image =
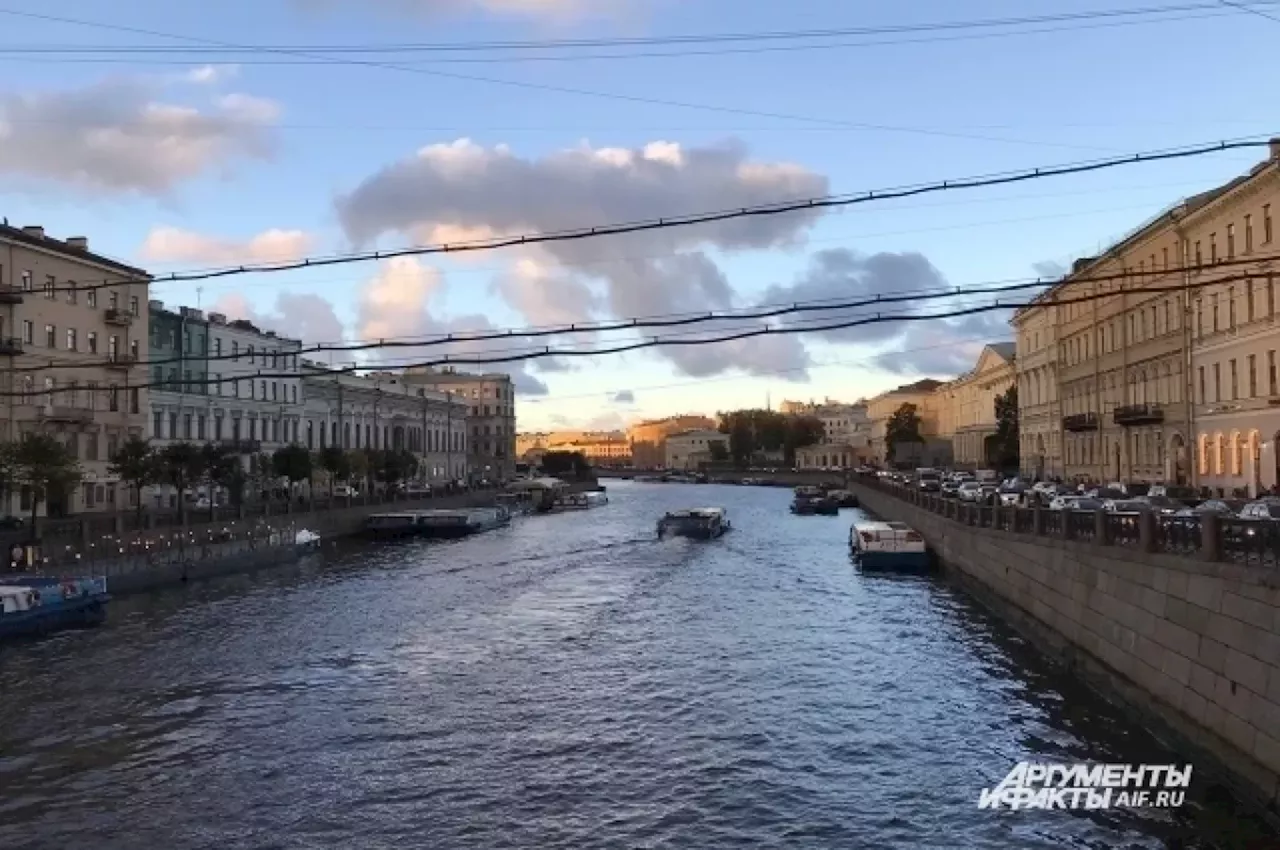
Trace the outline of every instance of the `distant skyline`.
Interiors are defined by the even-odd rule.
[[[214,7],[141,0],[118,6],[94,0],[19,0],[0,28],[0,60],[10,67],[0,88],[0,211],[14,225],[40,224],[54,237],[85,235],[96,250],[158,273],[662,217],[1059,163],[1279,131],[1263,106],[1280,24],[1236,7],[1208,3],[1191,10],[1115,15],[1143,4],[1106,0],[1054,5],[997,0],[909,5],[806,0],[781,5],[655,0],[226,0]],[[1179,199],[1243,173],[1265,153],[1250,151],[956,194],[449,258],[427,257],[154,287],[164,303],[214,309],[311,342],[377,340],[913,291],[1057,274]],[[949,378],[972,367],[984,343],[1012,338],[1003,313],[964,318],[515,366],[520,430],[623,427],[630,420],[829,397],[852,401],[922,377]],[[879,27],[897,33],[675,43],[671,36]],[[636,337],[581,333],[553,344],[594,346]],[[1000,28],[978,22],[1066,14],[1078,16]],[[384,352],[387,366],[425,359],[422,349]],[[567,39],[608,41],[592,48],[527,44]],[[455,349],[492,353],[505,347],[488,341]]]

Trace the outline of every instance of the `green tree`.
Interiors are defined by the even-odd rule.
[[[291,444],[277,450],[272,456],[272,465],[276,475],[289,481],[291,488],[299,482],[310,479],[313,469],[311,453],[303,446],[296,444]]]
[[[921,422],[916,404],[904,403],[890,416],[886,424],[885,440],[886,446],[886,459],[891,463],[895,460],[897,447],[906,444],[924,444],[924,439],[920,432]]]
[[[75,455],[70,449],[51,435],[39,433],[29,433],[24,435],[13,451],[14,479],[31,489],[31,524],[33,536],[36,530],[39,505],[56,493],[64,494],[78,483],[81,477],[81,470]]]
[[[346,463],[347,477],[350,483],[357,483],[367,493],[374,466],[369,452],[363,449],[356,449],[346,452]]]
[[[227,491],[230,504],[237,508],[242,504],[246,479],[242,466],[241,455],[221,444],[209,442],[201,447],[202,463],[205,477],[209,484],[210,518],[216,518],[216,491],[223,488]]]
[[[0,445],[0,504],[7,505],[15,483],[17,474],[16,459],[16,444],[3,441]]]
[[[708,445],[711,461],[721,463],[730,460],[731,456],[725,441],[715,440],[711,440]]]
[[[415,454],[405,449],[395,449],[378,452],[372,470],[377,480],[390,487],[400,482],[411,479],[417,472],[419,467],[419,459]]]
[[[790,465],[794,464],[796,451],[801,448],[820,443],[823,439],[825,430],[821,420],[811,417],[791,417],[786,423],[784,432],[783,449],[785,453],[786,463]]]
[[[120,446],[110,460],[109,472],[134,489],[136,496],[136,509],[139,529],[141,528],[144,508],[143,492],[144,488],[160,481],[160,467],[155,449],[148,440],[137,436],[132,436]]]
[[[205,458],[201,448],[189,442],[180,442],[167,445],[159,453],[159,467],[162,481],[176,489],[180,523],[185,524],[187,520],[185,495],[188,488],[200,482],[206,472]]]
[[[542,468],[547,475],[564,478],[585,478],[590,476],[590,466],[582,452],[556,451],[548,451],[543,455]]]
[[[1018,469],[1020,465],[1020,440],[1018,402],[1018,393],[1016,384],[1011,386],[994,400],[994,410],[997,428],[990,445],[988,457],[995,469],[1010,470]]]
[[[327,473],[330,498],[332,498],[334,485],[338,479],[347,477],[349,470],[347,463],[347,454],[340,448],[336,446],[329,446],[320,450],[318,458],[318,466]]]

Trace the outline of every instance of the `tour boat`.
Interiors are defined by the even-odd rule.
[[[11,575],[0,579],[0,639],[31,635],[39,635],[77,626],[98,624],[105,619],[108,597],[105,578],[59,578],[32,576]]]
[[[713,539],[719,537],[732,527],[723,508],[710,507],[681,510],[669,512],[658,522],[657,531],[659,540],[669,535],[697,539]]]
[[[504,507],[486,508],[441,509],[375,514],[366,518],[365,531],[367,535],[377,537],[395,537],[414,536],[444,539],[459,538],[494,529],[509,524],[511,520],[511,512]]]
[[[823,495],[801,496],[798,491],[802,489],[817,489],[815,488],[797,488],[797,494],[790,507],[792,513],[799,515],[822,515],[833,516],[838,515],[840,505],[834,500]]]
[[[931,568],[931,560],[923,537],[903,522],[857,521],[851,526],[849,539],[851,551],[863,569],[892,571],[925,572]]]
[[[552,509],[559,511],[568,510],[585,510],[606,505],[610,502],[605,492],[588,491],[576,493],[565,494],[557,498]]]

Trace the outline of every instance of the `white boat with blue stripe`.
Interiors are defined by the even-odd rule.
[[[926,572],[931,568],[931,561],[926,542],[920,534],[903,522],[885,522],[865,520],[854,522],[851,528],[849,540],[851,551],[861,567],[866,570],[881,571]]]

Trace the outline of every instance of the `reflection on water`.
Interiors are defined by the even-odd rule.
[[[980,813],[976,797],[1024,757],[1163,762],[1171,759],[1134,721],[1076,690],[1014,637],[946,586],[930,580],[861,577],[845,552],[849,517],[793,517],[785,490],[619,483],[608,506],[585,513],[528,518],[490,535],[453,543],[344,546],[297,566],[117,602],[109,626],[0,652],[0,846],[77,850],[223,848],[495,848],[741,847],[836,848],[1234,847],[1230,804],[1198,802],[1181,812]],[[654,540],[653,523],[664,511],[697,503],[728,506],[735,530],[719,541]]]

